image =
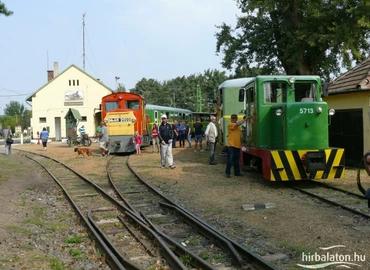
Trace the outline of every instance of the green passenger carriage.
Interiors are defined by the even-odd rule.
[[[250,117],[242,127],[241,150],[241,163],[245,165],[256,166],[261,170],[264,178],[271,181],[301,180],[312,179],[331,179],[344,177],[344,149],[329,147],[328,132],[328,126],[330,122],[330,118],[334,113],[333,109],[329,110],[326,102],[322,101],[321,95],[328,90],[322,88],[321,79],[317,76],[258,76],[254,78],[248,78],[244,80],[228,81],[228,85],[243,85],[238,92],[239,96],[235,99],[235,93],[232,93],[232,97],[223,97],[224,103],[222,108],[226,116],[235,113],[241,116],[239,120],[245,115]],[[230,98],[239,101],[237,106],[229,100]],[[221,94],[225,95],[229,94],[227,86]],[[223,119],[223,129],[227,128],[227,120]]]
[[[168,117],[168,122],[172,124],[174,120],[189,121],[191,121],[191,111],[187,109],[178,108],[163,106],[155,105],[151,104],[147,104],[145,108],[145,112],[148,118],[148,126],[149,126],[148,130],[151,131],[153,127],[154,123],[160,124],[161,122],[161,115],[164,114]]]

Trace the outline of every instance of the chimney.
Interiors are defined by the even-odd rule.
[[[54,77],[58,76],[58,62],[54,62]]]
[[[51,81],[54,77],[54,71],[50,70],[48,70],[47,73],[47,82]]]

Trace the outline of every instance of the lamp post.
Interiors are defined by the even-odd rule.
[[[118,80],[121,78],[117,76],[115,77],[116,83],[116,91],[118,88]]]

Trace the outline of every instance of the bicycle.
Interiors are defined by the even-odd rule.
[[[67,140],[67,144],[71,147],[72,145],[77,146],[81,145],[84,146],[88,147],[92,144],[92,140],[88,137],[88,134],[85,134],[80,137],[79,136],[76,140],[72,140],[72,139],[70,136]]]

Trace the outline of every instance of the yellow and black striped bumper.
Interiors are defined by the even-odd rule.
[[[289,181],[294,180],[325,179],[343,178],[345,169],[344,162],[344,149],[336,148],[329,148],[331,149],[313,150],[282,150],[270,151],[270,168],[264,168],[269,169],[270,181]]]

